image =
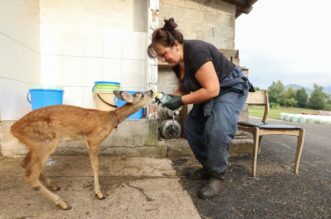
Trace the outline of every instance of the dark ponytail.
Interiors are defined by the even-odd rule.
[[[173,32],[176,28],[178,25],[175,23],[174,18],[171,18],[167,20],[165,18],[164,21],[164,26],[161,28],[165,31]]]
[[[179,26],[175,23],[174,18],[169,18],[171,19],[164,19],[164,24],[162,28],[155,29],[152,35],[152,43],[148,46],[147,51],[149,57],[151,58],[155,58],[156,56],[155,49],[155,45],[158,43],[166,47],[169,47],[174,46],[176,42],[183,44],[183,35],[180,31],[176,30],[177,26]]]

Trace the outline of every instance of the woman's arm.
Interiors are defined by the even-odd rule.
[[[195,77],[200,84],[202,88],[201,88],[196,91],[186,95],[182,96],[182,100],[183,104],[199,103],[204,102],[215,97],[219,95],[220,90],[220,86],[216,71],[212,62],[208,61],[200,67],[197,71],[195,75]]]

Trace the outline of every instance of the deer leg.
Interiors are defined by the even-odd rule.
[[[33,189],[37,191],[47,198],[52,201],[58,206],[65,210],[71,209],[71,207],[59,196],[55,194],[49,190],[41,183],[40,178],[45,178],[41,173],[46,162],[51,153],[55,150],[58,142],[55,138],[47,144],[42,144],[38,143],[34,144],[29,144],[29,152],[27,156],[24,160],[23,166],[25,169],[25,180],[31,185]]]
[[[31,182],[32,188],[37,191],[38,191],[44,196],[55,203],[58,206],[62,209],[64,210],[68,210],[71,209],[71,206],[66,203],[61,197],[55,194],[49,190],[38,180],[32,179]]]
[[[60,187],[55,184],[51,179],[47,177],[42,173],[40,173],[39,180],[44,183],[47,187],[53,191],[57,191],[60,190]]]
[[[57,205],[61,207],[62,209],[67,210],[71,209],[71,207],[57,195],[48,190],[40,181],[39,179],[40,175],[43,165],[43,159],[42,159],[37,155],[33,156],[30,162],[34,163],[31,166],[30,170],[26,170],[30,174],[25,176],[25,180],[31,185],[33,189],[39,192],[44,196],[55,203]]]
[[[90,159],[93,172],[94,178],[94,186],[95,194],[99,200],[104,199],[106,199],[105,198],[101,191],[99,181],[99,161],[98,157],[99,149],[99,145],[94,145],[88,144],[89,153],[89,157]]]

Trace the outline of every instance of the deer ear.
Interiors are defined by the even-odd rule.
[[[135,95],[135,97],[139,99],[139,100],[145,95],[141,92],[136,92]]]
[[[141,101],[141,100],[143,96],[144,95],[140,92],[137,92],[133,94],[132,97],[131,102],[129,102],[134,104],[140,101]]]
[[[123,91],[114,90],[113,92],[116,98],[122,100],[123,100],[129,103],[132,103],[133,99],[132,95],[127,92]]]
[[[113,93],[115,96],[117,98],[121,100],[123,100],[121,95],[121,91],[115,90],[114,89]]]
[[[121,99],[127,101],[125,102],[132,103],[133,101],[133,95],[127,92],[123,91],[121,93],[120,91]]]

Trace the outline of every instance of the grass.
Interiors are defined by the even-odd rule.
[[[299,114],[303,113],[308,114],[317,114],[320,112],[317,110],[308,109],[302,108],[284,107],[281,107],[277,108],[270,108],[270,110],[268,114],[268,118],[273,119],[280,119],[280,113],[288,113]],[[263,116],[264,108],[263,106],[250,106],[249,109],[249,116],[261,117]]]

